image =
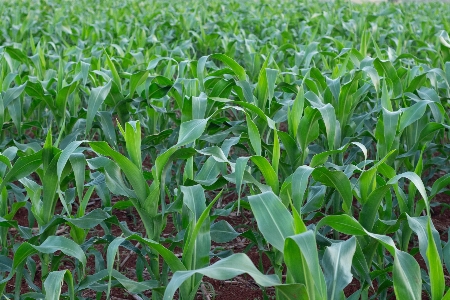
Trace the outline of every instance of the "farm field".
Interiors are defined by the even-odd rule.
[[[414,299],[450,300],[450,160],[450,4],[442,2],[356,3],[349,1],[262,1],[65,0],[0,0],[0,241],[0,299],[193,299],[264,299],[299,300]]]

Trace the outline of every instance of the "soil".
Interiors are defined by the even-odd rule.
[[[267,288],[265,294],[249,275],[242,275],[226,281],[220,281],[205,277],[196,299],[240,300],[275,299],[275,288]],[[272,265],[268,257],[254,246],[247,250],[250,241],[243,237],[239,237],[229,243],[219,245],[227,249],[231,249],[234,253],[245,252],[257,267],[261,263],[264,273],[273,273]],[[448,230],[450,226],[450,196],[441,192],[433,201],[442,204],[433,208],[432,215],[433,222],[441,237],[444,242],[448,242]],[[216,220],[225,219],[238,231],[242,232],[255,226],[250,211],[243,210],[242,214],[238,215],[234,212],[226,217],[220,217]],[[125,249],[120,247],[120,266],[119,271],[131,279],[136,280],[136,255]],[[124,210],[114,210],[113,214],[121,221],[125,221],[130,230],[143,233],[144,230],[135,210],[132,208]],[[140,299],[120,288],[111,288],[111,299]],[[20,225],[29,227],[27,209],[21,207],[14,218]],[[347,297],[360,289],[359,282],[354,278],[344,291]],[[162,237],[168,237],[176,233],[170,217],[168,223]],[[89,256],[87,266],[88,273],[93,275],[95,268],[95,261],[93,256]],[[88,236],[103,236],[103,229],[98,225]],[[82,296],[92,299],[96,299],[96,292],[87,289]],[[6,285],[6,291],[11,293],[14,289],[15,284],[14,278]],[[21,294],[32,291],[23,279],[21,287]],[[230,194],[222,200],[222,207],[234,200],[234,196]],[[112,226],[112,232],[113,236],[121,236],[121,231],[118,226]],[[422,268],[427,268],[420,254],[416,254],[415,257]],[[41,288],[40,271],[39,266],[34,284]],[[100,201],[94,201],[87,207],[92,210],[101,206]],[[446,285],[450,287],[450,277],[446,269]],[[97,250],[106,252],[102,245],[96,245]],[[60,235],[68,235],[68,227],[66,231],[59,231]],[[66,292],[67,288],[64,283],[62,290]],[[146,296],[151,296],[151,291],[145,293]],[[423,299],[429,299],[424,292]],[[57,211],[61,211],[61,207],[57,206]],[[106,299],[106,295],[102,295],[101,299]],[[392,287],[388,292],[393,294]],[[370,290],[371,295],[376,291]],[[213,257],[212,262],[218,259]],[[33,257],[38,262],[39,258]],[[218,245],[213,243],[213,247]],[[33,227],[37,225],[32,223]]]

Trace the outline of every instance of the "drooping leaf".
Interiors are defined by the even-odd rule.
[[[172,300],[177,289],[188,279],[195,274],[200,274],[218,280],[226,280],[240,275],[246,273],[252,277],[259,285],[267,287],[270,286],[276,286],[280,284],[279,278],[274,275],[264,275],[256,268],[248,257],[244,254],[238,253],[240,254],[234,254],[207,267],[200,269],[188,271],[179,271],[174,274],[164,293],[164,300]]]

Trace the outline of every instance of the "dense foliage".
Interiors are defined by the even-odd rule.
[[[116,286],[144,299],[194,299],[204,276],[225,280],[247,272],[263,290],[275,286],[276,299],[390,299],[450,299],[444,279],[450,268],[450,246],[434,226],[432,218],[445,206],[434,199],[439,195],[448,195],[450,143],[448,138],[450,97],[450,6],[441,3],[361,4],[342,1],[218,1],[14,0],[0,2],[0,244],[0,291],[6,299],[87,299],[85,292],[91,290],[98,299]],[[246,250],[253,249],[270,257],[272,267],[268,274],[244,253],[234,253],[221,245],[232,244],[237,236],[246,241]],[[118,251],[124,248],[137,256],[134,279],[119,271]],[[136,232],[115,215],[118,210],[136,211],[143,230]],[[231,215],[252,215],[253,224],[238,232],[225,219]],[[360,287],[346,298],[343,291],[353,278]],[[17,216],[26,212],[26,225]],[[169,224],[175,231],[162,235]],[[94,268],[86,268],[92,259]]]

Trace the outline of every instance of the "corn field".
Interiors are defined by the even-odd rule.
[[[0,2],[0,240],[0,299],[183,299],[262,299],[299,300],[414,299],[450,300],[450,244],[447,239],[450,225],[450,6],[444,2],[362,3],[340,0],[333,1],[143,0],[13,0]]]

